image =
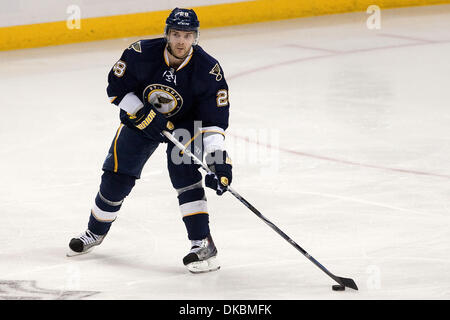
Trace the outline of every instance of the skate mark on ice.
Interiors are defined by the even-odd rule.
[[[362,163],[353,161],[334,158],[326,156],[318,155],[289,149],[280,147],[276,147],[269,144],[263,143],[258,142],[260,141],[255,141],[233,134],[228,134],[236,138],[242,139],[250,143],[254,143],[268,148],[277,150],[296,155],[323,160],[344,164],[363,167],[384,170],[403,173],[410,174],[428,176],[450,179],[450,175],[441,174],[408,169],[396,168],[382,166]]]
[[[98,291],[81,291],[61,290],[47,289],[38,287],[35,280],[0,280],[0,300],[73,300],[71,299],[77,300],[89,297],[99,293]]]

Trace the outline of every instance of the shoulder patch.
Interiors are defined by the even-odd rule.
[[[140,53],[142,53],[141,42],[140,40],[132,44],[128,47],[128,49],[132,49],[137,52]]]
[[[221,73],[221,69],[218,63],[216,63],[209,73],[210,74],[215,75],[216,79],[216,81],[221,81],[223,77]]]

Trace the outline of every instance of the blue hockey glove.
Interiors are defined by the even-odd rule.
[[[139,129],[143,131],[145,135],[153,140],[161,142],[168,142],[167,138],[162,134],[163,129],[170,132],[174,129],[174,125],[169,121],[150,104],[146,104],[143,108],[138,111],[135,115],[128,114],[129,120]]]
[[[216,195],[221,195],[226,192],[227,188],[232,182],[232,163],[226,151],[222,150],[217,150],[213,152],[206,155],[205,160],[207,165],[211,171],[215,173],[215,174],[210,173],[205,176],[205,185],[210,188],[216,191]]]

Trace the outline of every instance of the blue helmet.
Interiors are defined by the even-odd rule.
[[[196,14],[193,9],[175,8],[170,14],[166,20],[166,24],[164,32],[167,38],[170,29],[185,31],[195,31],[197,35],[196,36],[196,42],[198,41],[199,31],[199,26],[200,24]]]

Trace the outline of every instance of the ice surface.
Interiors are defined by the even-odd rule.
[[[176,197],[168,178],[164,148],[159,148],[147,163],[142,178],[124,204],[117,220],[102,245],[87,255],[67,259],[65,252],[69,239],[85,230],[91,206],[99,185],[102,164],[119,123],[116,108],[110,105],[105,92],[107,73],[126,47],[138,38],[111,40],[0,53],[0,163],[2,168],[0,190],[0,285],[3,289],[18,279],[25,281],[16,289],[0,293],[0,298],[17,297],[111,299],[450,299],[450,293],[450,33],[450,5],[383,10],[380,31],[366,28],[366,12],[298,19],[201,31],[200,44],[220,61],[229,84],[232,109],[227,141],[234,164],[234,188],[334,274],[355,279],[360,291],[333,292],[330,286],[335,283],[228,193],[221,198],[207,190],[212,233],[219,250],[222,270],[196,276],[187,272],[181,261],[189,248]],[[31,289],[33,282],[47,294]]]

